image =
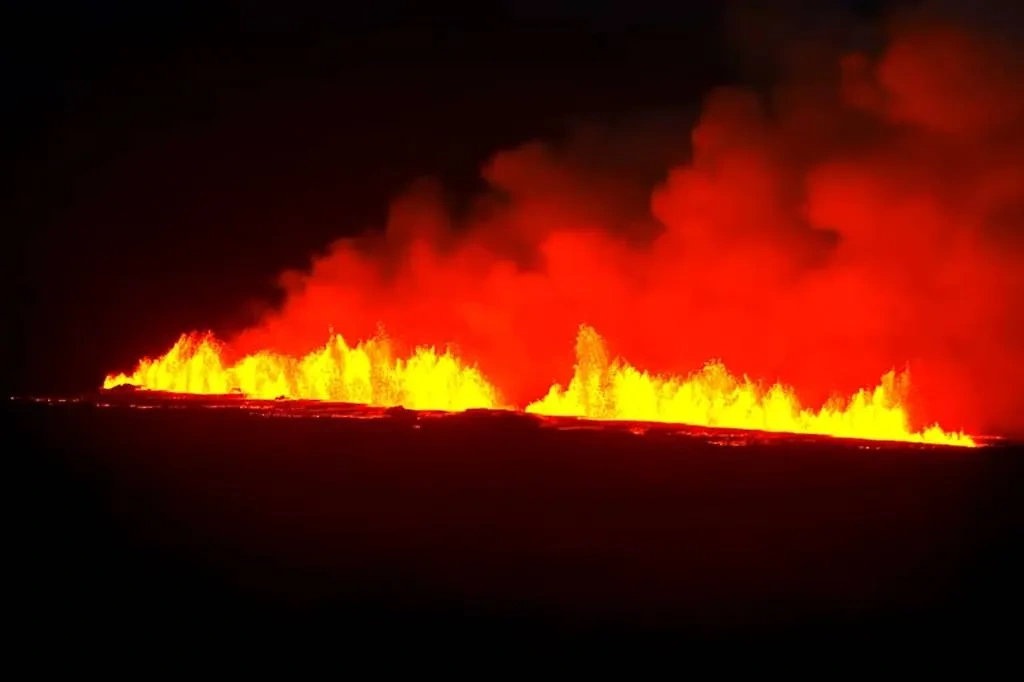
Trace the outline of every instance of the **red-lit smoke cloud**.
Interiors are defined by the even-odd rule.
[[[695,127],[585,127],[558,144],[531,143],[495,154],[481,171],[492,189],[465,215],[453,218],[436,183],[422,181],[393,203],[384,235],[337,242],[305,272],[284,275],[284,307],[236,339],[236,348],[306,351],[323,342],[330,327],[353,339],[372,336],[381,324],[393,338],[406,344],[455,344],[466,359],[475,360],[510,401],[523,405],[572,375],[574,333],[582,321],[593,325],[634,365],[658,371],[688,372],[712,357],[755,378],[790,382],[809,403],[872,384],[888,369],[910,363],[920,417],[976,431],[1012,429],[1024,404],[1024,297],[1021,228],[1024,224],[1024,79],[1018,55],[990,37],[945,23],[917,19],[895,22],[881,54],[832,54],[827,76],[794,74],[767,98],[738,88],[711,92]]]

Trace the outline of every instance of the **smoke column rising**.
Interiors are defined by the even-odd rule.
[[[1024,255],[1020,233],[1024,216],[1024,84],[1020,55],[991,34],[917,14],[890,21],[884,48],[874,54],[814,48],[824,59],[794,70],[767,95],[730,87],[711,92],[693,129],[676,121],[582,127],[557,143],[534,142],[496,153],[481,171],[490,189],[464,214],[448,210],[442,187],[425,179],[393,202],[384,233],[339,241],[314,258],[308,271],[284,273],[285,304],[231,344],[242,353],[264,348],[300,354],[323,343],[330,327],[352,339],[372,337],[380,327],[401,344],[455,345],[465,360],[476,361],[509,402],[524,405],[571,376],[575,334],[580,323],[592,324],[633,366],[682,374],[718,357],[734,372],[793,385],[807,405],[875,383],[888,368],[911,366],[916,418],[976,432],[1011,432],[1023,407]]]

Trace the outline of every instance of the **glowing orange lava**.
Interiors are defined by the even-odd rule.
[[[780,384],[765,388],[746,378],[736,378],[719,362],[710,362],[701,370],[686,377],[654,376],[636,369],[621,359],[612,359],[602,338],[590,327],[582,326],[576,344],[577,366],[567,389],[554,385],[544,398],[527,406],[525,411],[537,414],[575,416],[598,420],[649,421],[776,432],[813,434],[847,438],[974,446],[974,440],[962,433],[949,433],[934,425],[920,432],[912,432],[905,404],[909,386],[909,375],[889,371],[874,390],[862,390],[847,400],[834,399],[817,411],[802,407],[793,390]]]
[[[576,344],[577,366],[568,387],[553,386],[545,397],[527,406],[524,411],[541,415],[578,417],[596,420],[648,421],[873,440],[899,441],[974,447],[974,439],[961,432],[947,432],[935,425],[920,431],[912,430],[906,404],[910,376],[890,370],[875,389],[861,391],[846,400],[834,399],[816,411],[803,407],[792,389],[779,384],[768,387],[731,375],[721,363],[711,361],[702,370],[685,377],[649,375],[610,355],[604,341],[592,327],[581,326]],[[387,339],[377,338],[350,347],[340,335],[333,335],[325,346],[300,358],[263,351],[229,364],[224,361],[223,346],[210,335],[183,335],[167,353],[157,359],[143,359],[133,373],[107,376],[104,389],[130,384],[143,389],[196,394],[223,394],[238,392],[256,399],[292,398],[405,407],[411,409],[458,411],[474,408],[505,409],[495,388],[475,366],[467,365],[449,351],[440,354],[433,348],[417,348],[409,358],[396,358]]]
[[[411,409],[457,411],[475,408],[498,408],[498,393],[476,368],[465,365],[449,352],[439,353],[432,348],[418,348],[409,358],[396,358],[387,339],[372,339],[352,347],[339,335],[332,336],[325,346],[299,358],[264,351],[247,356],[229,366],[223,359],[222,345],[209,335],[190,334],[182,336],[167,353],[156,359],[143,359],[131,375],[109,375],[104,382],[104,388],[132,385],[151,390],[198,394],[224,394],[239,392],[251,398],[269,399],[284,398],[345,402],[387,407],[402,406]]]

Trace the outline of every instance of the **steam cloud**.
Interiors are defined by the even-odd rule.
[[[494,155],[482,172],[491,189],[464,216],[448,211],[442,189],[430,180],[418,183],[392,204],[385,234],[337,241],[304,272],[288,272],[280,280],[287,294],[284,306],[235,340],[236,349],[304,352],[324,342],[329,327],[352,339],[370,337],[383,325],[390,336],[405,344],[455,345],[465,359],[476,362],[510,402],[523,405],[572,375],[574,337],[580,322],[595,325],[615,353],[648,370],[686,373],[714,357],[750,377],[792,384],[807,403],[820,404],[831,392],[849,393],[908,363],[913,377],[915,417],[981,433],[1013,430],[1024,402],[1024,268],[1020,230],[1024,220],[1024,78],[1019,55],[994,36],[917,15],[890,22],[884,49],[874,53],[837,53],[791,73],[768,97],[732,87],[710,93],[695,128],[646,120],[642,125],[583,127],[558,144],[532,143]]]

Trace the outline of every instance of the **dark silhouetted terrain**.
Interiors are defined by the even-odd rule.
[[[333,632],[356,626],[346,643],[458,636],[466,642],[494,637],[510,642],[601,637],[650,639],[756,637],[1000,637],[1005,617],[1020,611],[1021,464],[1019,450],[1002,445],[966,450],[729,433],[680,432],[676,427],[599,426],[497,413],[439,416],[397,411],[353,410],[366,419],[328,417],[331,410],[301,405],[254,408],[237,399],[135,399],[130,392],[93,401],[51,404],[11,400],[5,407],[23,443],[11,456],[28,468],[11,483],[27,497],[19,515],[26,545],[17,552],[30,590],[26,626],[105,637],[142,636],[150,629],[181,622],[189,633]]]

